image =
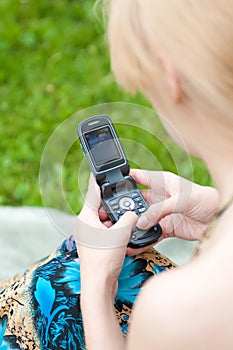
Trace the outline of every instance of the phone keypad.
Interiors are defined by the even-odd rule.
[[[108,203],[112,212],[117,216],[117,220],[121,216],[127,211],[133,211],[139,216],[144,212],[147,210],[148,206],[140,192],[134,192],[130,193],[127,193],[127,195],[123,195],[122,197],[111,199]]]
[[[124,213],[128,211],[133,211],[139,216],[143,214],[149,207],[140,191],[138,189],[121,194],[117,193],[118,197],[111,198],[102,200],[105,207],[111,220],[113,223],[117,222]],[[132,248],[136,248],[143,247],[156,243],[162,234],[162,230],[160,225],[156,224],[147,230],[140,230],[137,226],[132,233],[129,241],[128,246]]]

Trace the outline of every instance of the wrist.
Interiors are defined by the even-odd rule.
[[[94,276],[86,275],[88,274],[82,275],[82,272],[81,275],[81,292],[82,300],[87,300],[87,301],[94,298],[95,302],[100,302],[103,300],[109,300],[113,301],[115,297],[117,289],[117,282],[115,279],[107,277],[107,276],[100,274]]]
[[[96,286],[97,290],[93,289],[89,289],[90,284],[86,283],[81,290],[81,299],[80,303],[84,328],[86,347],[89,349],[125,349],[125,343],[118,323],[114,305],[114,298],[108,284],[107,286],[100,283]]]
[[[81,287],[81,295],[80,304],[83,316],[93,315],[93,313],[97,315],[105,310],[106,314],[108,314],[108,315],[112,313],[114,309],[114,304],[115,294],[113,289],[105,288],[101,286],[97,287],[99,288],[94,288],[91,290],[84,287],[83,290]]]

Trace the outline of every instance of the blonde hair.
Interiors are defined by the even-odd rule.
[[[205,106],[227,116],[229,122],[233,121],[232,111],[233,103],[233,0],[113,0],[107,1],[109,8],[109,42],[111,54],[112,68],[118,82],[131,91],[141,90],[144,77],[145,70],[153,72],[156,52],[162,51],[172,62],[178,74],[183,91],[196,104],[201,108]]]

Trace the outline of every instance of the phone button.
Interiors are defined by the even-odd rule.
[[[142,213],[146,211],[147,209],[144,207],[140,208],[138,210],[139,213]]]
[[[113,199],[109,201],[112,206],[115,205],[117,205],[119,201],[118,199]]]
[[[137,238],[136,234],[133,233],[131,236],[132,241],[133,240],[136,240]]]
[[[127,197],[124,197],[120,199],[119,204],[122,209],[129,210],[134,210],[135,206],[135,204],[133,200],[131,198]]]

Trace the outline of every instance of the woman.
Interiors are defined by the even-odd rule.
[[[146,96],[160,113],[165,116],[179,131],[192,154],[204,160],[215,182],[219,195],[194,188],[189,198],[185,196],[185,189],[181,191],[186,205],[180,201],[174,201],[174,195],[164,201],[162,208],[154,203],[136,224],[141,228],[145,228],[172,213],[185,213],[185,222],[190,219],[186,232],[195,232],[199,220],[203,223],[203,215],[207,222],[218,201],[218,210],[213,223],[204,236],[208,238],[202,244],[196,256],[189,265],[152,278],[146,283],[135,304],[127,344],[123,338],[114,315],[113,300],[116,290],[118,277],[126,248],[123,246],[103,252],[80,244],[78,248],[81,264],[81,304],[87,349],[161,349],[165,350],[196,349],[233,349],[233,334],[232,330],[233,308],[232,304],[233,286],[232,270],[233,258],[232,252],[233,238],[232,220],[233,210],[233,115],[233,52],[231,43],[233,39],[233,2],[224,0],[199,1],[189,0],[165,0],[161,1],[149,0],[115,0],[110,3],[108,28],[112,67],[118,82],[131,91],[139,90]],[[99,195],[93,189],[88,192],[86,204],[79,217],[75,240],[79,241],[79,230],[87,229],[86,218],[94,226],[100,225],[97,211]],[[156,191],[155,173],[138,171],[133,174],[138,183],[149,186]],[[136,220],[131,213],[127,219],[123,218],[117,229],[122,226],[122,244]],[[164,227],[164,231],[175,224],[175,214]],[[90,260],[99,267],[98,274],[90,270]],[[206,198],[205,207],[200,204],[202,197]],[[131,223],[131,227],[125,227],[123,220]],[[175,229],[181,233],[185,225],[183,221],[183,228]],[[98,327],[94,326],[98,316]],[[91,181],[90,188],[94,186]]]
[[[227,0],[212,0],[198,6],[197,1],[177,0],[113,0],[109,7],[109,39],[113,71],[118,81],[131,91],[141,90],[155,106],[179,131],[192,153],[202,158],[206,162],[219,191],[193,184],[172,174],[141,171],[132,171],[132,175],[139,184],[148,185],[151,189],[144,193],[151,206],[139,220],[131,213],[124,214],[117,224],[109,228],[105,213],[99,211],[100,195],[92,177],[83,210],[79,215],[75,237],[78,246],[79,260],[74,239],[66,240],[55,253],[13,280],[3,285],[0,294],[0,345],[14,349],[132,349],[203,349],[232,348],[233,343],[230,320],[233,314],[230,299],[233,287],[230,268],[232,259],[231,248],[232,242],[230,222],[233,190],[231,182],[233,170],[231,162],[233,149],[231,108],[232,56],[229,43],[231,38],[232,11]],[[174,236],[190,239],[199,239],[217,212],[218,217],[213,226],[210,239],[204,243],[197,257],[186,267],[173,270],[174,265],[164,257],[152,250],[146,252],[127,249],[125,244],[134,225],[145,228],[160,220],[164,236]],[[116,232],[122,239],[118,247],[103,249],[90,248],[80,243],[80,233],[100,230],[107,235]],[[123,336],[127,331],[129,313],[141,286],[147,280],[135,304],[127,345]],[[160,202],[156,203],[158,190],[161,195]],[[82,318],[85,332],[85,345],[83,337]],[[125,253],[137,256],[125,258]],[[168,269],[168,273],[157,274]],[[82,295],[80,309],[80,291]],[[80,282],[80,265],[81,269],[81,287]]]

